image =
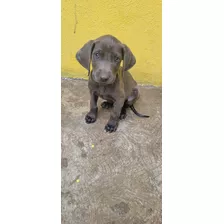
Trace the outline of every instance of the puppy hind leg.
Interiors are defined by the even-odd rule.
[[[125,119],[127,115],[126,111],[128,107],[127,102],[126,100],[121,110],[120,117],[119,118],[120,120]]]
[[[129,106],[130,106],[134,104],[140,96],[138,88],[137,87],[133,89],[131,94],[128,98],[126,103],[128,107]]]
[[[101,103],[101,107],[105,109],[108,109],[113,107],[113,103],[108,101],[105,101]]]

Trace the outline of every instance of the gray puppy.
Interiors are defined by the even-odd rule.
[[[135,57],[131,51],[126,45],[121,43],[118,39],[110,35],[104,35],[95,40],[89,40],[76,54],[76,59],[82,66],[88,70],[89,80],[88,85],[90,92],[90,110],[85,117],[86,123],[92,123],[96,121],[98,108],[97,105],[98,96],[105,100],[101,105],[104,108],[112,108],[111,116],[104,129],[108,132],[112,132],[116,131],[120,119],[124,119],[126,116],[126,110],[129,106],[137,116],[144,117],[148,117],[150,116],[138,114],[133,105],[139,97],[139,93],[136,82],[128,71],[131,68],[135,65],[136,61]],[[123,67],[121,67],[121,62],[123,59]]]

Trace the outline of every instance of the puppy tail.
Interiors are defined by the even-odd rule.
[[[132,104],[130,107],[131,109],[137,116],[145,118],[149,118],[151,116],[145,115],[143,115],[136,111],[136,110]]]

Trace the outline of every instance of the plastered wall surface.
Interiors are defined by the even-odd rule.
[[[113,35],[123,42],[128,45],[136,57],[137,61],[136,65],[130,70],[135,79],[140,83],[151,84],[158,86],[162,86],[162,4],[161,0],[110,0],[62,0],[62,19],[61,58],[61,62],[62,76],[66,77],[83,78],[87,79],[87,71],[76,61],[75,56],[76,53],[88,40],[97,38],[102,35],[107,34]]]

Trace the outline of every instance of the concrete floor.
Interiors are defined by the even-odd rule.
[[[150,118],[139,118],[129,109],[126,119],[121,121],[117,130],[115,133],[105,133],[104,128],[109,118],[109,110],[103,109],[99,107],[98,120],[92,124],[86,124],[84,118],[89,109],[89,94],[87,85],[87,81],[82,80],[62,79],[62,164],[62,224],[162,224],[162,191],[161,187],[162,179],[162,157],[161,142],[162,138],[161,129],[161,110],[162,92],[161,88],[149,86],[140,86],[141,97],[135,104],[136,109],[141,113],[150,115]]]

